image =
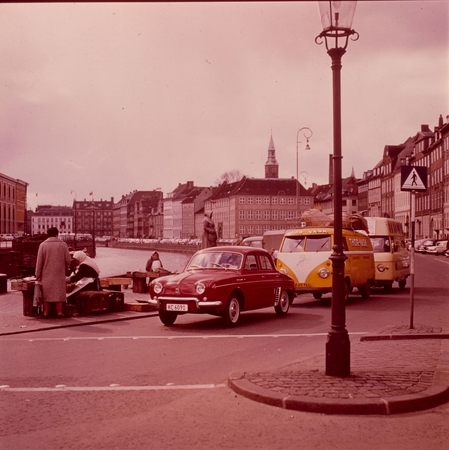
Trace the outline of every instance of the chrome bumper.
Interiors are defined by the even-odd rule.
[[[170,302],[170,301],[175,302],[181,302],[194,303],[197,310],[202,309],[222,307],[224,302],[218,301],[201,301],[194,297],[186,297],[182,298],[176,297],[162,296],[160,297],[156,297],[153,299],[148,300],[148,303],[155,306],[159,309],[161,301]]]

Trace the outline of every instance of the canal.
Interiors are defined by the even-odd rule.
[[[97,246],[95,261],[98,265],[100,269],[100,277],[107,277],[126,274],[128,272],[141,271],[145,271],[146,264],[153,251],[149,250],[141,250],[105,247]],[[192,255],[184,253],[168,252],[158,251],[164,268],[173,272],[177,271],[181,272]]]

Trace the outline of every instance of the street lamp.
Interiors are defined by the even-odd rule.
[[[346,329],[346,315],[345,306],[347,285],[345,287],[344,270],[346,257],[343,251],[342,222],[342,179],[341,116],[341,59],[347,48],[349,35],[353,41],[358,39],[358,33],[351,29],[357,1],[321,1],[318,2],[323,31],[316,37],[315,42],[320,45],[324,40],[327,52],[332,60],[333,108],[333,168],[334,190],[334,239],[333,252],[330,258],[332,262],[332,288],[331,325],[326,344],[326,375],[341,377],[350,376],[350,343],[348,333]]]
[[[300,209],[299,211],[299,167],[298,163],[299,159],[299,148],[298,146],[300,142],[299,139],[299,135],[301,131],[304,131],[303,135],[306,139],[306,145],[305,150],[310,150],[309,140],[313,135],[312,130],[308,127],[303,127],[298,130],[296,140],[296,181],[297,179],[296,188],[296,221],[299,226]]]
[[[74,219],[73,223],[74,239],[74,248],[76,248],[77,230],[77,220],[76,216],[77,212],[76,208],[77,204],[76,205],[77,199],[77,195],[76,191],[72,190],[71,189],[70,193],[75,195],[74,198]]]

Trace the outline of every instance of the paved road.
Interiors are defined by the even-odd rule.
[[[242,315],[242,326],[232,330],[223,329],[219,319],[208,317],[182,316],[171,329],[162,326],[157,317],[145,319],[3,337],[0,341],[0,385],[7,384],[17,389],[0,393],[0,449],[81,449],[200,449],[204,448],[255,449],[408,449],[444,449],[449,441],[449,405],[444,405],[428,411],[391,417],[328,416],[277,409],[238,396],[225,385],[228,374],[236,370],[267,370],[307,360],[323,353],[330,317],[329,300],[309,302],[307,297],[296,299],[289,316],[277,318],[271,310]],[[448,277],[449,259],[418,255],[417,265],[415,322],[447,327],[449,286]],[[347,321],[352,343],[356,346],[359,335],[393,325],[409,322],[409,289],[389,295],[377,293],[365,301],[354,295],[347,307]]]

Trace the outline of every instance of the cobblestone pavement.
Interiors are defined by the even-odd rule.
[[[284,408],[333,414],[390,414],[414,411],[433,407],[449,400],[449,339],[447,334],[435,333],[432,327],[421,325],[416,328],[427,331],[421,333],[406,333],[409,339],[356,341],[351,343],[351,375],[343,378],[325,375],[325,354],[274,371],[266,372],[235,372],[229,376],[229,385],[238,393],[254,400]],[[392,332],[400,334],[400,327],[391,327],[385,334],[382,329],[378,334],[388,335]]]

